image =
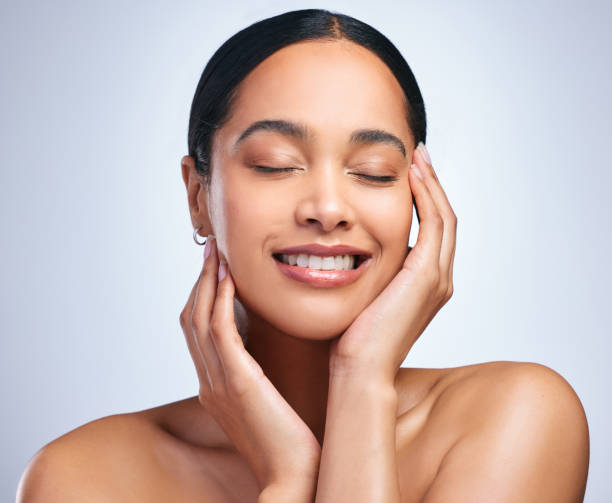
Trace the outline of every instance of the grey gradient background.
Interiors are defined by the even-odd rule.
[[[580,396],[588,417],[591,437],[591,462],[585,502],[612,502],[609,367],[610,258],[612,254],[610,229],[611,59],[610,2],[547,1],[321,2],[269,1],[256,8],[251,2],[121,2],[4,2],[0,11],[1,90],[1,332],[0,366],[2,407],[0,500],[12,502],[20,475],[32,455],[47,442],[84,423],[111,414],[144,409],[197,394],[197,378],[177,319],[201,267],[202,248],[194,245],[179,161],[185,153],[188,113],[195,86],[206,61],[226,38],[254,21],[295,8],[322,7],[356,16],[384,32],[406,57],[422,89],[428,114],[428,148],[459,222],[454,272],[455,292],[412,349],[403,366],[445,367],[497,360],[531,361],[547,365],[565,377]]]

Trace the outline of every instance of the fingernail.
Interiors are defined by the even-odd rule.
[[[226,262],[222,261],[221,260],[219,264],[218,277],[218,282],[220,282],[225,278],[227,271],[227,266]]]
[[[414,171],[414,172],[419,179],[423,180],[423,178],[422,174],[420,170],[416,164],[411,164],[411,169],[415,170]]]
[[[212,246],[212,239],[214,239],[214,236],[210,235],[208,235],[206,241],[204,252],[204,260],[206,260],[209,256],[211,252]]]
[[[422,141],[418,144],[417,148],[419,148],[420,149],[424,159],[427,163],[431,165],[432,164],[430,156],[424,143]]]

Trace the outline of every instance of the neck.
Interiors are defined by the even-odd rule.
[[[329,379],[329,353],[331,340],[310,340],[294,337],[281,332],[250,312],[246,341],[246,349],[262,368],[264,373],[288,403],[299,415],[322,445],[325,424]]]
[[[246,341],[246,349],[262,368],[263,372],[287,402],[302,419],[322,446],[325,426],[329,380],[329,358],[330,344],[335,339],[323,340],[312,340],[294,337],[281,332],[251,312],[247,312],[240,303],[234,302],[238,330]],[[197,396],[173,403],[171,408],[161,407],[147,411],[167,431],[193,445],[205,447],[212,446],[233,449],[233,444],[213,418],[202,407]]]

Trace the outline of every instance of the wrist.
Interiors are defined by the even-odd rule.
[[[284,464],[269,472],[268,476],[260,487],[265,488],[269,486],[288,487],[301,487],[305,488],[316,483],[318,475],[321,457],[321,449],[317,441],[317,450],[305,455],[298,452],[299,447],[294,445],[294,456],[289,460],[285,460]]]
[[[316,478],[313,480],[305,477],[303,478],[288,478],[271,483],[264,488],[259,495],[256,503],[284,503],[288,502],[303,503],[310,503],[314,502],[316,493]]]
[[[365,365],[360,365],[353,362],[349,364],[336,365],[330,369],[329,380],[329,387],[341,387],[345,389],[353,389],[367,393],[371,392],[376,395],[388,396],[391,400],[397,394],[395,382],[397,373],[370,369]]]
[[[261,485],[265,498],[269,498],[268,501],[274,501],[270,495],[277,495],[284,494],[287,496],[295,496],[285,500],[281,499],[278,501],[294,501],[299,502],[314,501],[314,496],[318,478],[321,456],[321,450],[319,446],[318,451],[309,455],[308,457],[296,455],[295,459],[292,459],[291,466],[287,464],[280,469],[270,474],[269,478]],[[304,499],[304,496],[310,494],[314,495],[312,500]]]
[[[329,389],[329,398],[344,397],[342,401],[344,403],[352,397],[358,397],[359,403],[367,403],[383,406],[387,405],[391,407],[397,406],[398,397],[397,390],[395,386],[395,379],[378,374],[359,373],[355,372],[341,372],[334,375],[330,374]]]

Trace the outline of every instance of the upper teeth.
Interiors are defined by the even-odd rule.
[[[281,257],[282,262],[291,265],[323,270],[332,270],[336,269],[349,270],[353,269],[355,261],[355,256],[351,255],[343,255],[322,257],[314,255],[302,254],[292,255],[282,254]]]

